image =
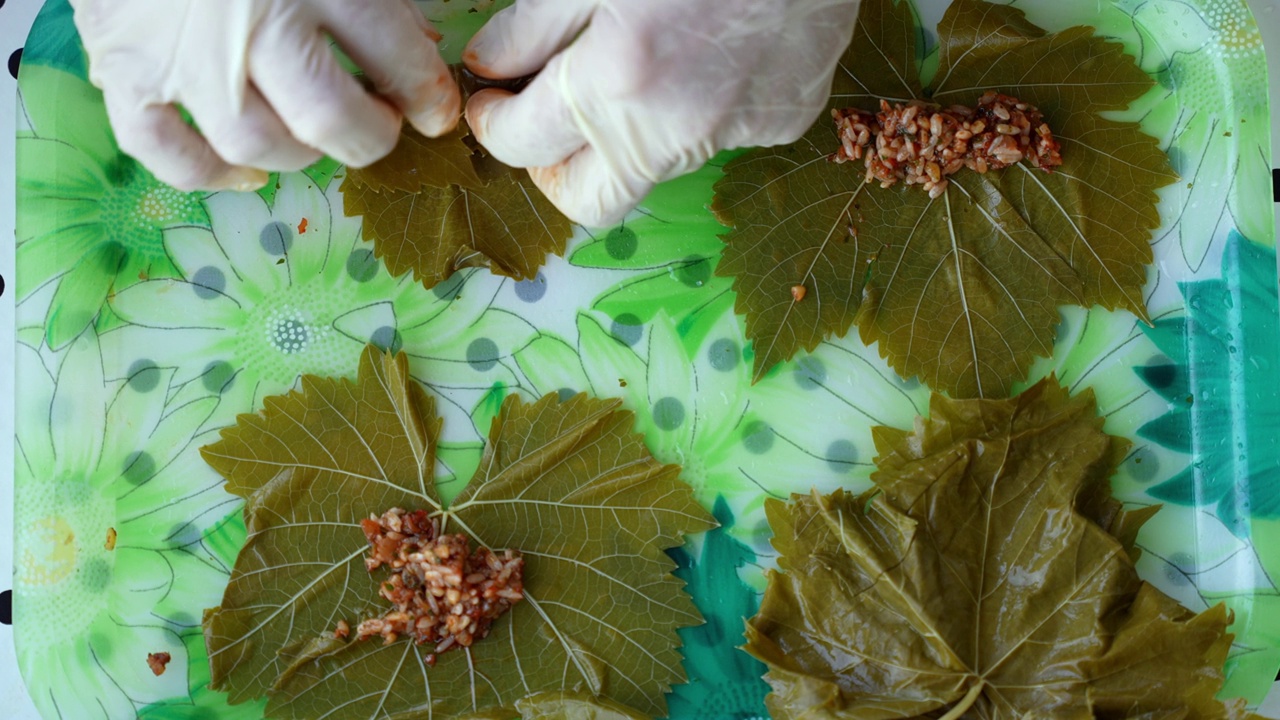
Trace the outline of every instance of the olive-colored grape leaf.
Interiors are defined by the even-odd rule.
[[[931,85],[921,88],[918,31],[909,1],[864,0],[851,45],[837,68],[829,107],[876,108],[880,98],[899,102],[921,97],[946,105],[973,105],[985,90],[997,90],[1039,106],[1062,145],[1063,165],[1048,174],[1025,163],[985,174],[962,169],[936,200],[916,187],[868,185],[860,163],[834,164],[825,159],[840,145],[833,122],[826,114],[795,144],[753,151],[726,165],[713,208],[730,230],[718,274],[734,277],[737,305],[755,348],[757,380],[771,367],[857,324],[864,343],[879,342],[881,353],[898,372],[960,397],[1004,397],[1037,356],[1049,356],[1061,304],[1125,308],[1146,320],[1142,289],[1151,257],[1150,234],[1159,224],[1156,190],[1176,179],[1165,154],[1136,124],[1105,119],[1099,112],[1123,109],[1154,83],[1117,44],[1095,36],[1091,28],[1078,27],[1050,34],[1028,22],[1020,10],[979,0],[955,0],[939,23],[939,66]],[[795,285],[806,289],[796,300]]]
[[[664,550],[715,524],[671,467],[653,460],[620,403],[577,396],[561,402],[554,393],[531,405],[509,395],[494,421],[486,450],[475,476],[449,507],[442,505],[433,483],[439,426],[432,398],[408,375],[407,358],[366,349],[355,382],[304,376],[300,390],[266,400],[262,414],[242,416],[203,455],[227,480],[228,490],[244,498],[248,540],[239,555],[221,606],[207,611],[204,624],[214,688],[229,692],[233,704],[267,694],[267,716],[285,718],[449,717],[506,706],[529,694],[546,691],[588,692],[648,713],[661,714],[670,685],[684,681],[677,629],[702,622]],[[469,648],[442,653],[432,668],[421,657],[432,648],[333,638],[338,619],[354,624],[383,612],[377,577],[364,569],[367,544],[358,521],[393,507],[429,510],[441,517],[445,532],[464,532],[479,546],[523,552],[525,600],[495,622],[491,634]]]
[[[782,572],[772,572],[759,614],[749,622],[747,650],[769,665],[769,710],[776,720],[801,717],[882,718],[915,717],[1123,717],[1246,718],[1244,700],[1218,701],[1229,644],[1229,614],[1221,604],[1197,616],[1137,577],[1135,535],[1156,508],[1126,512],[1110,493],[1109,479],[1129,444],[1104,433],[1091,391],[1072,398],[1051,377],[1010,400],[950,400],[935,393],[929,420],[919,419],[914,432],[878,429],[876,488],[864,495],[795,496],[790,504],[771,500],[767,509]]]
[[[427,138],[406,126],[393,153],[366,168],[349,168],[341,188],[346,216],[363,216],[363,235],[394,276],[410,272],[427,287],[434,286],[464,267],[486,267],[495,273],[521,280],[534,278],[548,253],[562,255],[574,227],[534,185],[527,172],[504,166],[478,146],[462,122],[456,130],[439,138]]]
[[[499,708],[479,713],[469,714],[459,720],[648,720],[646,716],[633,709],[614,702],[584,693],[554,692],[545,692],[532,695],[517,701],[512,708]],[[407,718],[393,717],[392,720],[411,720]]]
[[[379,192],[390,189],[405,192],[418,192],[426,188],[446,188],[453,184],[477,189],[485,184],[476,171],[476,155],[466,141],[469,133],[464,123],[460,123],[455,130],[438,138],[427,138],[406,124],[395,149],[382,159],[364,168],[348,168],[348,182]]]
[[[485,267],[497,274],[521,280],[535,278],[548,253],[563,254],[573,227],[539,191],[524,171],[511,170],[482,186],[474,188],[456,184],[443,187],[424,186],[418,191],[403,191],[389,186],[380,191],[356,182],[350,172],[342,187],[346,215],[362,215],[364,239],[373,241],[375,253],[394,276],[410,272],[427,287],[433,287],[464,267]]]

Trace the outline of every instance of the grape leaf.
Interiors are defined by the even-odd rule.
[[[749,622],[747,650],[770,666],[768,707],[776,720],[799,717],[895,718],[947,713],[947,717],[1152,717],[1245,718],[1244,700],[1216,701],[1231,636],[1225,632],[1230,616],[1222,604],[1197,615],[1139,579],[1135,567],[1137,531],[1157,508],[1125,512],[1110,495],[1109,478],[1129,444],[1103,433],[1091,391],[1072,398],[1050,378],[1010,400],[953,400],[934,394],[930,419],[918,421],[914,432],[878,429],[876,489],[863,495],[796,496],[790,504],[770,500],[767,509],[784,573],[772,572],[759,614]]]
[[[535,186],[526,171],[504,166],[476,145],[463,124],[442,138],[426,138],[407,126],[395,150],[382,160],[364,169],[350,168],[341,188],[346,216],[363,216],[363,235],[394,276],[410,272],[427,287],[434,286],[464,267],[486,267],[495,273],[521,280],[534,278],[548,253],[563,254],[573,226]]]
[[[916,188],[867,185],[860,163],[832,164],[825,159],[839,144],[833,123],[825,113],[796,144],[750,152],[727,165],[712,208],[731,229],[717,274],[733,276],[738,305],[755,348],[756,380],[774,365],[857,323],[864,343],[880,342],[880,352],[898,372],[960,397],[1004,397],[1037,356],[1049,356],[1060,304],[1124,308],[1147,319],[1141,291],[1151,259],[1150,232],[1159,225],[1155,190],[1176,179],[1163,152],[1136,124],[1105,119],[1098,112],[1123,109],[1154,83],[1120,48],[1081,26],[1050,35],[1027,21],[1020,10],[979,0],[955,0],[939,24],[939,66],[933,83],[922,88],[918,58],[919,30],[906,0],[865,0],[850,47],[838,65],[829,107],[876,108],[880,97],[900,102],[923,97],[945,105],[973,105],[984,90],[999,90],[1040,107],[1061,143],[1064,164],[1049,174],[1023,163],[984,175],[962,169],[937,200]],[[799,285],[807,290],[797,301],[790,288]]]
[[[350,174],[342,186],[345,213],[350,216],[362,215],[364,239],[373,241],[375,253],[396,276],[410,272],[429,288],[449,278],[454,272],[467,267],[485,267],[497,274],[521,280],[534,278],[548,253],[563,254],[568,237],[572,234],[571,224],[550,204],[523,171],[512,170],[477,189],[455,184],[440,188],[426,186],[416,192],[386,188],[380,192],[355,182]]]
[[[300,391],[267,399],[262,414],[241,416],[203,455],[227,480],[228,490],[244,498],[248,540],[239,555],[221,606],[205,612],[213,688],[229,691],[233,704],[268,694],[268,717],[446,717],[505,706],[538,691],[584,691],[651,713],[661,714],[670,684],[683,681],[676,629],[702,622],[663,550],[714,524],[672,467],[652,459],[619,403],[578,396],[561,402],[554,393],[531,405],[509,395],[492,425],[490,439],[475,477],[449,507],[443,507],[433,483],[439,426],[432,399],[408,374],[406,358],[366,349],[356,382],[304,377]],[[479,547],[520,549],[525,559],[525,599],[495,623],[490,635],[470,648],[441,654],[434,668],[425,666],[415,645],[336,640],[331,632],[340,618],[351,624],[383,612],[375,578],[362,565],[367,546],[358,520],[394,507],[429,509],[443,517],[444,531],[467,533]]]
[[[352,185],[360,185],[376,192],[383,192],[389,189],[405,192],[419,192],[427,188],[446,188],[454,184],[477,189],[485,184],[476,170],[476,155],[466,141],[469,133],[464,123],[460,123],[455,130],[439,138],[427,138],[406,124],[395,149],[382,159],[364,168],[348,168],[347,179]]]
[[[469,714],[459,720],[647,720],[645,716],[631,708],[583,693],[545,692],[532,695],[516,702],[512,708],[499,708],[479,713]],[[396,718],[391,720],[411,720],[408,718]]]

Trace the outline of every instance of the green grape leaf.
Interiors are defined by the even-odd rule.
[[[433,287],[464,267],[487,267],[494,273],[521,280],[534,278],[548,253],[563,255],[574,227],[535,186],[526,171],[509,168],[490,156],[475,141],[463,121],[455,130],[439,138],[428,138],[406,126],[393,153],[366,168],[349,168],[341,188],[346,216],[363,216],[363,235],[394,276],[410,272],[427,287]]]
[[[521,698],[543,691],[587,692],[655,715],[665,710],[664,692],[683,679],[677,629],[702,622],[664,550],[715,524],[678,477],[679,467],[658,464],[632,429],[634,419],[616,402],[577,396],[561,402],[554,393],[530,405],[513,395],[503,402],[475,476],[450,505],[441,503],[433,478],[440,426],[432,398],[408,374],[407,358],[370,348],[365,350],[355,382],[304,376],[300,390],[266,400],[262,414],[241,416],[203,456],[226,478],[229,491],[244,498],[248,539],[238,558],[220,607],[207,611],[204,622],[214,689],[228,691],[233,704],[267,694],[267,716],[283,718],[447,717],[511,705]],[[465,532],[476,546],[519,549],[525,556],[525,599],[495,623],[490,635],[468,648],[441,654],[433,668],[423,664],[423,650],[407,642],[339,641],[331,634],[339,619],[354,624],[382,612],[377,578],[362,565],[368,546],[358,522],[393,507],[426,509],[441,516],[447,532]]]
[[[1109,479],[1129,444],[1104,433],[1091,390],[1073,398],[1050,377],[1010,400],[953,400],[934,394],[930,418],[918,420],[914,432],[878,429],[876,488],[864,495],[795,496],[790,504],[772,500],[766,506],[782,571],[771,573],[760,611],[749,623],[747,650],[769,665],[769,709],[776,720],[801,717],[884,718],[915,717],[1148,717],[1247,718],[1243,700],[1217,701],[1232,636],[1225,632],[1231,616],[1222,604],[1196,615],[1139,578],[1135,567],[1137,531],[1157,508],[1126,512],[1111,495]]]
[[[573,231],[571,223],[546,199],[523,170],[506,170],[476,188],[455,184],[439,187],[423,184],[418,191],[397,189],[396,183],[406,184],[405,178],[381,178],[382,191],[363,183],[364,177],[350,169],[341,189],[347,216],[363,216],[363,237],[374,244],[374,252],[394,276],[410,272],[428,288],[440,283],[464,267],[486,267],[495,273],[521,280],[534,278],[548,253],[562,254]]]
[[[544,692],[535,694],[517,701],[512,708],[499,708],[466,715],[458,720],[648,720],[646,716],[633,709],[609,700],[578,692]],[[392,720],[409,720],[409,718],[392,717]]]
[[[466,142],[469,132],[461,121],[455,130],[438,138],[427,138],[406,124],[394,151],[366,168],[348,168],[348,177],[352,183],[380,192],[391,189],[407,192],[418,192],[425,188],[446,188],[454,184],[472,188],[482,187],[484,182],[477,173],[472,149]]]
[[[973,105],[985,90],[998,90],[1039,106],[1062,144],[1063,165],[1048,174],[1025,163],[985,174],[961,169],[938,199],[901,184],[888,189],[866,183],[860,163],[834,164],[826,159],[839,145],[834,125],[825,113],[796,144],[753,151],[727,164],[712,208],[731,229],[717,274],[731,276],[755,351],[757,381],[770,367],[857,325],[864,343],[879,342],[881,353],[898,372],[960,397],[1005,397],[1037,356],[1049,356],[1061,304],[1123,308],[1147,319],[1141,291],[1151,257],[1150,234],[1159,224],[1156,190],[1177,178],[1155,139],[1143,134],[1137,124],[1104,119],[1099,112],[1124,109],[1154,83],[1117,44],[1095,36],[1091,28],[1075,27],[1052,35],[1029,23],[1019,9],[978,0],[952,2],[939,25],[940,62],[934,81],[922,89],[918,56],[919,32],[908,1],[866,0],[850,46],[838,65],[829,107],[876,108],[881,97],[898,102],[922,97],[944,105]],[[807,292],[796,301],[792,287],[804,286]]]

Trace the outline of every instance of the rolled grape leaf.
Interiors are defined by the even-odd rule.
[[[485,185],[475,187],[453,184],[443,187],[424,186],[418,191],[397,190],[390,179],[382,191],[357,183],[350,174],[342,187],[345,214],[363,216],[364,239],[373,242],[375,255],[381,259],[394,276],[410,272],[427,287],[434,286],[465,267],[484,267],[497,274],[522,280],[535,278],[548,253],[563,254],[573,226],[542,194],[524,171],[506,170]]]
[[[867,182],[860,163],[834,164],[826,159],[840,144],[832,119],[825,113],[796,144],[747,153],[727,165],[712,208],[731,229],[717,274],[733,277],[737,304],[755,349],[756,380],[774,365],[858,325],[864,343],[879,342],[881,353],[899,373],[960,397],[1005,397],[1036,356],[1049,356],[1060,304],[1101,305],[1147,317],[1141,292],[1151,257],[1150,234],[1159,224],[1156,190],[1177,178],[1155,139],[1143,134],[1137,124],[1104,119],[1099,112],[1124,109],[1154,83],[1120,47],[1082,26],[1047,35],[1016,9],[979,0],[955,0],[939,24],[939,67],[930,86],[922,88],[918,61],[919,31],[909,1],[865,0],[851,45],[837,68],[829,106],[876,110],[880,98],[899,103],[919,98],[948,105],[973,105],[985,90],[997,90],[1038,106],[1062,145],[1063,165],[1048,174],[1024,162],[984,174],[961,169],[938,198],[902,184],[886,189]]]
[[[1103,433],[1091,391],[1072,398],[1051,378],[1010,400],[950,400],[935,394],[930,419],[919,421],[914,432],[879,430],[876,489],[863,495],[796,496],[790,504],[771,500],[767,509],[782,572],[772,573],[759,614],[749,622],[747,650],[766,663],[772,692],[766,701],[773,718],[830,717],[878,719],[916,717],[1145,717],[1246,718],[1244,700],[1218,701],[1223,665],[1231,640],[1228,611],[1221,604],[1197,616],[1140,579],[1134,567],[1134,537],[1153,509],[1127,512],[1110,496],[1109,480],[1128,443]]]
[[[486,267],[495,273],[521,280],[534,278],[548,253],[562,254],[574,228],[533,183],[526,171],[505,167],[477,146],[463,122],[457,130],[439,138],[426,138],[407,125],[394,152],[365,169],[349,168],[341,188],[346,216],[363,216],[363,235],[394,276],[410,272],[428,288],[437,284],[464,267]]]
[[[405,192],[418,192],[427,188],[445,188],[455,185],[477,188],[485,185],[476,168],[476,155],[466,141],[469,133],[465,124],[461,122],[455,130],[439,138],[427,138],[406,124],[395,149],[387,156],[365,168],[348,168],[347,177],[350,184],[359,185],[377,192],[382,192],[390,189]]]
[[[233,704],[267,694],[267,716],[282,718],[448,717],[512,706],[523,697],[543,691],[585,692],[657,716],[665,711],[664,692],[683,679],[677,629],[702,622],[664,550],[715,524],[671,467],[652,459],[619,403],[577,396],[561,402],[554,393],[531,405],[509,395],[498,413],[479,470],[450,507],[443,507],[434,485],[435,455],[440,426],[433,401],[408,374],[406,358],[368,348],[354,382],[304,376],[300,391],[267,399],[262,414],[241,416],[203,455],[227,480],[228,490],[244,498],[248,540],[239,555],[220,607],[207,611],[204,624],[214,688],[229,692]],[[525,599],[494,623],[491,634],[468,648],[442,653],[430,668],[422,659],[431,649],[404,642],[337,640],[332,632],[340,619],[351,625],[385,612],[378,594],[379,575],[363,567],[368,545],[358,521],[391,508],[426,509],[441,518],[446,532],[465,532],[477,546],[523,552]]]

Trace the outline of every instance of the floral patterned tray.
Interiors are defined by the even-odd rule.
[[[764,716],[762,666],[734,649],[742,617],[753,613],[772,554],[761,504],[794,491],[866,486],[872,466],[871,426],[907,427],[927,408],[929,389],[897,377],[855,334],[828,343],[750,384],[751,355],[727,280],[714,276],[723,230],[706,209],[721,170],[715,164],[661,187],[622,226],[578,232],[566,259],[552,258],[535,281],[514,282],[471,270],[432,290],[388,275],[359,237],[359,220],[342,217],[338,166],[323,163],[255,194],[182,194],[161,185],[119,150],[110,134],[100,94],[90,86],[66,0],[50,1],[24,49],[18,122],[17,400],[15,632],[21,671],[45,717],[261,717],[258,703],[232,707],[210,689],[200,621],[202,608],[217,604],[245,532],[236,502],[196,452],[236,417],[291,387],[299,374],[350,375],[367,341],[410,354],[413,372],[446,406],[441,488],[457,492],[480,460],[482,434],[505,395],[584,391],[624,399],[659,460],[675,462],[724,526],[675,553],[708,624],[684,632],[687,671],[693,679],[670,698],[675,717]],[[1235,611],[1227,693],[1261,700],[1280,662],[1280,428],[1280,313],[1267,170],[1270,158],[1264,50],[1243,0],[1065,0],[1055,3],[1018,2],[1034,22],[1050,29],[1085,23],[1122,42],[1159,83],[1127,113],[1164,145],[1184,181],[1164,190],[1148,294],[1152,328],[1121,312],[1065,310],[1054,357],[1037,363],[1030,382],[1053,372],[1073,390],[1094,389],[1110,431],[1135,441],[1113,487],[1128,504],[1166,504],[1141,535],[1143,576],[1195,610],[1224,600]],[[494,2],[426,6],[446,31],[446,51],[455,54]],[[173,657],[166,673],[154,677],[145,656],[162,650]],[[934,27],[945,1],[921,4],[925,27]]]

